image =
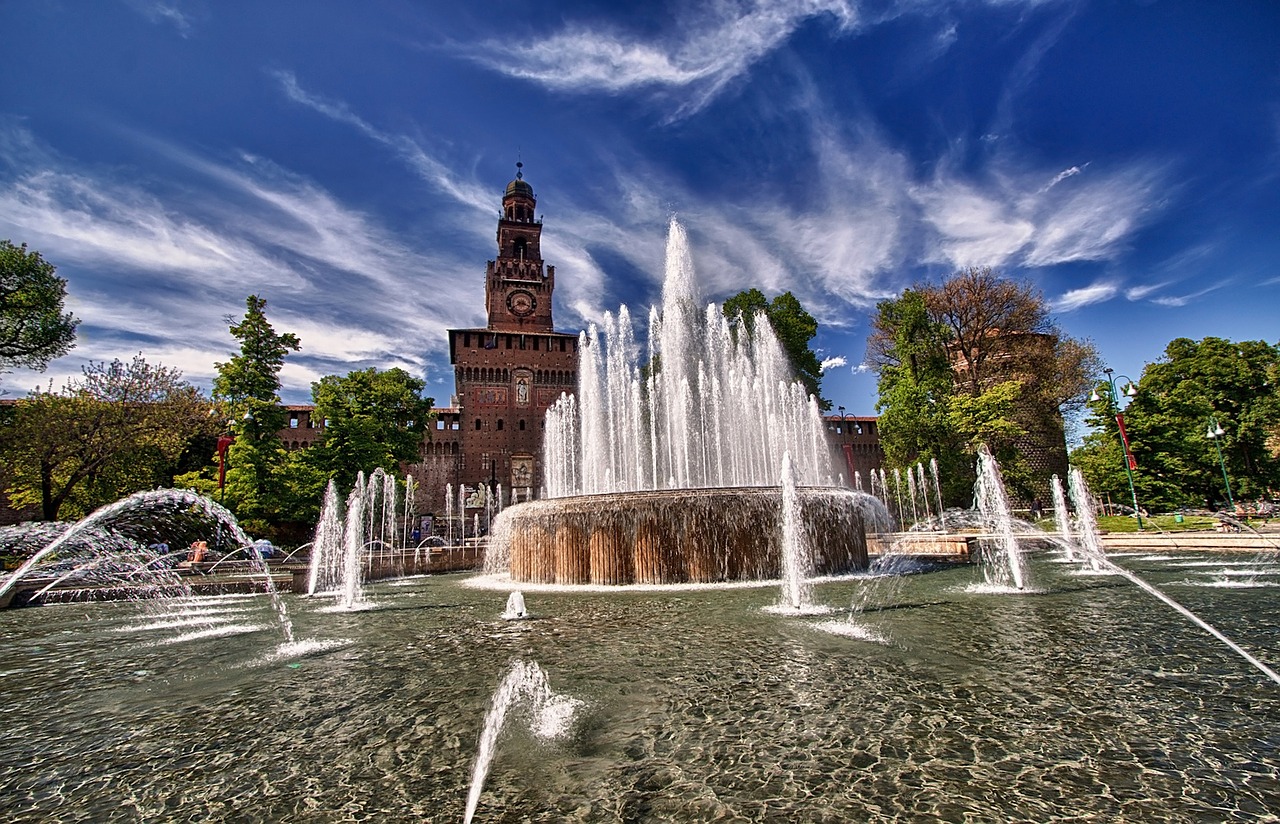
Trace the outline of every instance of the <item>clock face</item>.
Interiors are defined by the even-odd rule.
[[[512,313],[518,316],[526,316],[532,313],[536,307],[536,299],[529,291],[517,290],[510,293],[507,298],[507,306]]]

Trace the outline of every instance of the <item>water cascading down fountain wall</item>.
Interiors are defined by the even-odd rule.
[[[817,401],[794,379],[786,356],[764,316],[735,332],[717,304],[700,305],[685,231],[673,220],[668,237],[662,307],[650,309],[647,349],[638,345],[627,307],[581,334],[578,394],[563,397],[548,410],[544,443],[544,498],[505,509],[494,525],[485,571],[509,573],[513,581],[566,584],[697,583],[778,578],[783,550],[779,521],[782,456],[790,453],[798,487],[800,516],[812,549],[814,573],[827,574],[862,568],[867,564],[864,517],[879,507],[872,497],[832,484],[833,454],[827,442]]]

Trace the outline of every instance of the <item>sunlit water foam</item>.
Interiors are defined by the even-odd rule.
[[[158,640],[153,643],[160,645],[168,645],[198,640],[208,638],[220,637],[264,631],[269,628],[263,625],[239,624],[228,624],[208,628],[200,631],[182,634],[171,638]]]
[[[361,612],[375,610],[379,608],[379,603],[368,601],[363,601],[350,605],[339,603],[317,608],[315,612],[328,614]]]
[[[298,658],[347,646],[353,643],[348,639],[305,639],[281,644],[274,650],[258,659],[256,663],[263,664],[273,663],[281,660]]]
[[[155,621],[144,624],[119,627],[115,631],[119,633],[137,633],[196,626],[203,626],[225,624],[233,619],[218,615],[212,616],[198,615]]]
[[[1187,586],[1203,588],[1238,589],[1270,588],[1280,586],[1277,582],[1267,581],[1260,581],[1249,579],[1224,579],[1208,581],[1186,581],[1182,583]]]
[[[1123,574],[1118,570],[1113,568],[1105,567],[1098,569],[1093,569],[1088,567],[1085,567],[1070,571],[1070,574],[1077,577],[1102,577],[1119,575]]]
[[[830,634],[886,645],[890,642],[884,636],[868,627],[849,620],[829,620],[809,624],[813,629]]]
[[[1000,595],[1007,594],[1018,595],[1041,594],[1045,590],[1029,587],[1020,589],[1014,586],[991,584],[983,582],[975,582],[960,588],[959,591],[970,594],[993,595]]]
[[[836,608],[821,604],[804,604],[797,607],[789,605],[776,604],[761,608],[763,612],[777,615],[794,617],[828,615],[836,611]]]

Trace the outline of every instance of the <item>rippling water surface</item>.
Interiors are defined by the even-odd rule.
[[[546,742],[514,723],[500,741],[474,820],[499,822],[730,821],[1275,821],[1280,807],[1280,688],[1212,638],[1117,576],[1074,576],[1069,566],[1036,559],[1030,567],[1037,594],[982,594],[965,590],[981,576],[972,568],[818,584],[814,599],[837,609],[826,616],[794,617],[764,611],[779,597],[776,588],[662,592],[526,593],[534,621],[502,621],[507,593],[466,587],[461,576],[423,578],[370,588],[371,610],[330,612],[324,600],[288,597],[297,642],[284,649],[266,598],[204,600],[198,621],[186,622],[171,605],[117,603],[49,606],[0,612],[0,814],[12,821],[462,821],[476,746],[492,692],[514,659],[539,663],[555,692],[582,700],[567,738]],[[1178,559],[1119,559],[1273,667],[1280,666],[1280,618],[1275,587],[1213,587],[1227,557],[1180,553]],[[854,602],[865,605],[854,627],[843,625]],[[1200,560],[1220,562],[1202,570],[1184,564]]]

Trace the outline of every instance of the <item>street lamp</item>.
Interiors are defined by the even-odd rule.
[[[1124,423],[1123,414],[1120,408],[1119,393],[1116,382],[1117,377],[1128,382],[1123,394],[1131,399],[1137,395],[1137,382],[1125,375],[1114,375],[1114,370],[1106,366],[1103,371],[1106,375],[1108,394],[1106,398],[1109,412],[1113,414],[1117,423],[1124,454],[1124,463],[1139,531],[1143,530],[1142,518],[1136,495],[1133,479],[1133,470],[1138,467],[1131,451]],[[1089,399],[1095,402],[1103,400],[1096,385]]]
[[[1229,509],[1234,510],[1234,504],[1224,460],[1220,444],[1220,440],[1225,434],[1223,428],[1219,425],[1214,416],[1210,416],[1208,429],[1206,433],[1206,437],[1214,442],[1219,460],[1228,499]]]

